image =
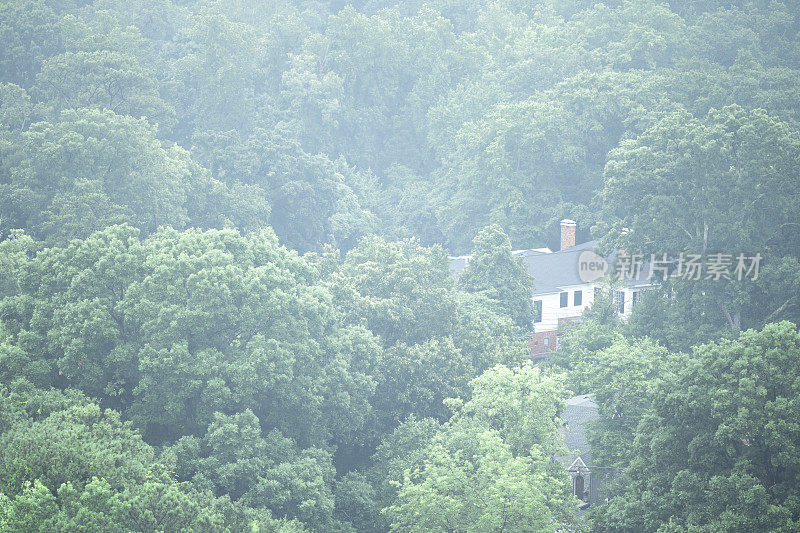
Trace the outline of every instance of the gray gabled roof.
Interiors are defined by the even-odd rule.
[[[635,277],[631,279],[625,278],[624,282],[626,286],[632,289],[640,288],[650,286],[657,284],[661,281],[660,275],[657,270],[654,279],[649,279],[651,276],[650,269],[651,265],[649,256],[645,257],[641,257],[641,265],[638,272]],[[615,249],[606,259],[611,270],[613,270],[618,257],[618,253]],[[619,270],[615,272],[611,272],[612,275],[616,275],[621,274]]]
[[[563,287],[567,287],[585,284],[579,275],[578,267],[580,254],[585,251],[598,251],[598,241],[592,240],[563,250],[552,252],[546,249],[514,250],[513,255],[522,259],[528,273],[533,279],[533,296],[561,292]],[[638,279],[625,280],[625,285],[630,288],[638,288],[648,286],[658,282],[648,280],[650,268],[649,262],[643,262]],[[460,275],[466,266],[470,256],[449,257],[451,272],[456,276]],[[614,252],[605,259],[612,270],[618,253]],[[616,275],[613,271],[609,275]]]
[[[597,241],[591,241],[552,253],[546,249],[534,249],[513,251],[514,256],[521,258],[529,275],[533,277],[534,288],[533,295],[559,292],[561,286],[579,285],[584,283],[580,278],[578,272],[578,260],[580,253],[586,250],[594,250],[597,246]],[[470,256],[449,257],[451,272],[456,276],[460,275],[466,266]]]
[[[587,250],[596,250],[598,241],[590,241],[566,249],[550,253],[544,253],[528,251],[522,251],[520,255],[525,263],[528,274],[533,277],[534,286],[533,295],[546,294],[560,291],[562,287],[586,283],[579,278],[578,263],[580,254]]]
[[[565,466],[571,464],[576,457],[580,457],[584,463],[590,467],[592,466],[591,456],[586,431],[588,422],[598,418],[598,407],[594,400],[592,395],[580,395],[567,400],[561,418],[564,422],[563,439],[569,453],[568,457],[563,458]]]

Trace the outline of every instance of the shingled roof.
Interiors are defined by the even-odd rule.
[[[590,241],[560,251],[552,252],[546,248],[513,251],[514,255],[522,259],[528,273],[533,277],[534,283],[533,295],[546,294],[560,291],[560,287],[584,284],[578,273],[578,258],[581,252],[588,250],[594,250],[597,246],[597,241]],[[470,256],[450,257],[450,268],[455,275],[459,275],[465,268]]]
[[[549,253],[542,253],[535,250],[526,250],[518,253],[525,263],[528,274],[532,276],[534,281],[533,296],[561,291],[561,287],[577,285],[586,283],[580,279],[578,269],[579,254],[587,250],[593,250],[597,248],[597,241],[590,241],[562,250]]]
[[[580,395],[566,400],[566,406],[560,418],[564,421],[563,440],[570,454],[562,459],[566,467],[571,464],[576,457],[580,457],[587,466],[592,467],[591,455],[586,434],[587,422],[598,419],[598,407],[594,400],[592,395]]]
[[[534,287],[532,296],[561,292],[563,287],[581,285],[585,283],[579,276],[578,267],[580,254],[585,251],[598,251],[598,243],[595,239],[563,250],[552,252],[546,248],[513,251],[513,255],[522,259],[528,273],[533,279]],[[645,287],[653,284],[648,278],[650,267],[649,262],[643,262],[639,277],[632,280],[626,280],[626,285],[631,288]],[[457,276],[461,274],[469,260],[470,256],[449,257],[451,272]],[[609,265],[613,265],[617,255],[616,251],[606,258]]]

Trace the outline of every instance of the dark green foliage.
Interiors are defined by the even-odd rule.
[[[521,260],[513,256],[510,240],[499,226],[493,225],[480,231],[473,241],[474,247],[468,263],[459,278],[459,287],[468,292],[481,294],[491,300],[501,314],[508,316],[524,331],[530,329],[533,319],[533,306],[530,294],[534,286]]]
[[[410,414],[444,420],[450,415],[442,403],[445,398],[469,395],[469,381],[496,363],[512,363],[524,360],[523,344],[515,339],[509,320],[487,300],[457,291],[442,250],[438,247],[424,248],[414,241],[391,243],[376,237],[365,239],[350,252],[330,281],[331,290],[349,322],[364,325],[383,342],[385,349],[375,368],[376,389],[372,402],[374,409],[374,425],[379,435],[389,431]]]
[[[100,407],[75,391],[37,390],[27,383],[17,381],[11,391],[0,387],[0,440],[2,447],[0,460],[0,530],[5,531],[74,531],[79,528],[89,531],[233,531],[242,526],[291,531],[293,525],[275,520],[267,513],[258,514],[246,508],[237,509],[228,502],[192,491],[171,479],[164,464],[156,460],[154,451],[128,423],[121,422],[118,413]]]
[[[719,110],[712,109],[704,118],[696,118],[684,110],[669,114],[635,139],[627,140],[609,154],[610,159],[605,170],[604,206],[607,212],[603,225],[606,241],[619,243],[631,253],[657,254],[731,254],[733,273],[738,253],[759,254],[766,259],[758,277],[727,283],[709,279],[673,282],[666,290],[666,294],[678,293],[674,301],[667,304],[672,318],[692,316],[689,324],[702,330],[701,336],[689,331],[685,342],[669,339],[673,346],[684,349],[699,341],[720,335],[715,331],[727,329],[734,334],[747,327],[759,327],[766,321],[784,318],[796,318],[797,284],[797,243],[790,236],[799,212],[796,200],[800,191],[796,174],[800,158],[800,137],[789,126],[762,110],[748,111],[735,104]],[[653,331],[665,341],[671,335]]]
[[[332,528],[334,503],[332,488],[335,471],[329,453],[316,448],[298,450],[294,442],[282,436],[278,430],[273,430],[263,438],[259,420],[249,409],[232,417],[217,413],[203,438],[183,437],[165,452],[174,458],[178,480],[192,481],[195,487],[210,489],[216,496],[226,495],[233,500],[240,500],[251,508],[271,510],[276,516],[295,518],[311,526],[322,528]]]
[[[592,520],[597,531],[792,531],[798,528],[798,478],[800,471],[796,450],[800,437],[798,422],[798,364],[800,352],[800,338],[795,325],[783,322],[769,325],[762,332],[746,331],[738,339],[700,346],[674,362],[674,375],[667,374],[660,382],[650,380],[652,408],[639,425],[624,488],[606,507],[601,507]]]
[[[58,17],[44,0],[4,0],[0,5],[0,34],[4,44],[0,57],[0,70],[3,82],[12,82],[25,88],[29,88],[41,66],[42,61],[60,51],[61,45],[61,37],[58,27]]]

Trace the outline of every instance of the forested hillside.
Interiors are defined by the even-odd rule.
[[[300,531],[349,532],[418,531],[789,532],[800,530],[800,256],[800,8],[795,1],[505,0],[298,2],[243,0],[0,0],[0,531]],[[598,300],[548,363],[529,362],[533,281],[511,250],[559,246],[559,220],[577,220],[578,243],[597,238],[604,252],[761,254],[761,272],[744,280],[668,279],[643,296],[627,322],[615,317],[610,298]],[[594,394],[601,415],[589,434],[596,458],[623,473],[587,517],[576,517],[569,476],[560,463],[563,400],[575,394]],[[447,256],[473,254],[461,277],[452,276]]]

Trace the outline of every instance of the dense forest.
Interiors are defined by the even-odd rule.
[[[0,0],[0,469],[0,532],[386,532],[792,532],[800,529],[800,191],[800,8],[794,0],[545,0],[313,1],[247,0]],[[744,280],[668,278],[646,292],[627,320],[619,320],[610,293],[598,298],[548,361],[530,362],[533,280],[512,250],[559,246],[559,220],[577,220],[578,242],[596,239],[604,252],[761,254],[761,272]],[[589,434],[594,457],[621,472],[590,512],[578,515],[569,475],[560,463],[563,402],[575,394],[593,394],[600,413]],[[453,276],[447,257],[472,256],[462,275]]]

